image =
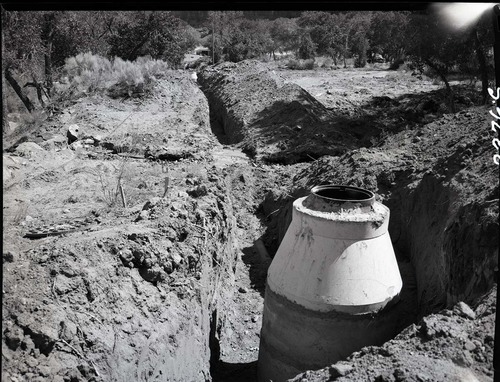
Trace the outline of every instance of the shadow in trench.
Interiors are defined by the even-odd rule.
[[[258,248],[259,244],[257,243],[260,239],[259,238],[251,247],[247,247],[242,250],[243,254],[242,259],[245,264],[249,266],[249,275],[251,283],[251,287],[255,290],[257,290],[263,298],[265,292],[267,271],[271,262],[271,259],[264,258],[259,252]]]
[[[212,132],[216,137],[220,143],[225,145],[230,143],[230,140],[228,136],[225,131],[224,122],[221,116],[216,113],[210,105],[209,115],[210,121],[210,125]]]
[[[211,374],[213,382],[253,382],[257,381],[257,361],[246,363],[228,363],[220,361],[217,365],[212,375]]]

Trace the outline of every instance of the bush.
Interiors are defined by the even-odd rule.
[[[398,70],[405,62],[406,61],[402,58],[396,58],[390,65],[389,70]]]
[[[314,63],[315,63],[314,59],[309,59],[303,60],[299,59],[299,60],[294,59],[290,59],[287,64],[287,68],[295,70],[309,70],[314,68]]]
[[[86,93],[109,89],[115,85],[119,84],[126,87],[143,87],[149,84],[156,78],[160,78],[165,71],[169,69],[169,65],[165,61],[152,59],[149,57],[139,57],[133,62],[124,60],[118,57],[111,61],[101,56],[89,52],[66,59],[65,65],[63,69],[68,78],[69,84],[67,88],[77,92],[82,92]]]
[[[333,67],[334,66],[334,62],[332,58],[328,57],[317,57],[315,60],[315,64],[320,68],[324,68],[329,69]]]

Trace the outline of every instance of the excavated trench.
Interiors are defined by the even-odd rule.
[[[308,194],[312,186],[322,184],[350,184],[368,189],[384,197],[382,201],[391,211],[389,230],[398,260],[404,286],[401,296],[402,315],[398,323],[402,328],[422,316],[459,301],[471,302],[493,285],[498,247],[498,186],[468,190],[466,197],[461,184],[479,184],[482,179],[459,177],[452,167],[457,158],[450,154],[448,163],[433,164],[433,170],[412,179],[408,168],[393,170],[391,165],[373,174],[367,174],[363,169],[382,167],[385,160],[367,156],[361,161],[343,147],[344,156],[313,162],[280,192],[273,186],[280,183],[279,174],[274,174],[272,166],[265,167],[269,174],[266,180],[250,181],[246,174],[260,175],[242,153],[239,159],[226,162],[207,177],[219,191],[208,194],[210,202],[199,202],[200,213],[182,208],[184,200],[173,194],[168,206],[158,202],[151,210],[161,218],[162,233],[152,243],[147,258],[152,260],[162,249],[165,233],[172,234],[172,245],[179,245],[178,252],[201,255],[199,243],[205,233],[203,216],[209,216],[207,222],[214,224],[214,232],[208,232],[205,241],[208,248],[198,279],[191,281],[189,262],[186,255],[186,283],[174,286],[184,291],[172,293],[172,308],[161,306],[163,313],[155,306],[165,293],[152,282],[142,282],[158,274],[152,269],[137,268],[132,259],[124,260],[121,251],[131,254],[132,240],[117,230],[112,236],[94,237],[92,233],[76,246],[68,240],[61,242],[60,253],[66,253],[70,245],[74,252],[70,265],[58,265],[59,251],[48,262],[58,272],[59,267],[90,270],[88,275],[81,275],[94,287],[111,276],[111,284],[99,301],[92,301],[84,284],[64,293],[83,301],[88,300],[96,310],[114,319],[101,325],[87,326],[88,317],[79,321],[94,346],[90,353],[103,374],[111,378],[122,379],[134,372],[144,380],[161,380],[167,372],[173,380],[254,381],[256,376],[255,351],[244,362],[230,363],[223,360],[229,337],[247,338],[250,334],[227,331],[229,313],[244,312],[248,290],[239,297],[235,274],[237,266],[250,258],[257,259],[243,270],[252,281],[261,280],[250,285],[258,295],[262,290],[263,274],[268,263],[258,253],[274,255],[290,223],[292,201]],[[209,108],[200,113],[200,119],[210,119],[212,131],[222,144],[235,144],[242,141],[246,125],[244,119],[236,118],[233,112],[234,101],[204,90]],[[35,320],[28,310],[17,318],[15,324],[31,337],[41,352],[53,353],[50,346],[44,348],[43,341],[53,335],[47,328],[58,327],[59,318],[66,320],[66,313],[55,316],[56,306],[50,303],[45,320]],[[186,221],[186,227],[197,228],[202,234],[199,240],[171,229],[179,221]],[[45,275],[53,294],[78,273],[66,277],[61,270],[56,289],[52,273]],[[264,225],[265,233],[256,239],[240,232],[250,232],[258,224]],[[113,264],[102,263],[99,257],[92,257],[90,266],[87,258],[89,248],[101,257],[117,259]],[[255,308],[250,323],[259,331],[262,312]],[[112,333],[116,325],[123,326],[128,334],[122,341]],[[58,352],[64,364],[72,362],[77,366],[74,355]],[[253,192],[268,180],[275,182],[268,191]],[[245,185],[238,189],[227,185],[229,177]],[[47,270],[43,264],[31,270],[38,275]],[[248,173],[232,171],[234,162]],[[179,179],[194,181],[177,169]],[[110,343],[114,353],[116,343],[117,353],[108,357]],[[293,131],[304,131],[308,126],[302,124]],[[259,111],[261,120],[266,120],[265,109]],[[143,349],[135,349],[137,343],[146,343]],[[260,196],[249,202],[251,192]],[[309,113],[313,121],[321,113]],[[42,255],[35,251],[29,255],[37,258]],[[273,120],[280,120],[274,108]],[[137,333],[129,334],[132,324]],[[312,132],[322,139],[320,130]],[[475,149],[475,156],[485,154]],[[471,135],[470,142],[479,141]],[[163,328],[156,332],[159,322]],[[14,331],[8,335],[15,340]],[[259,98],[267,98],[255,92]]]
[[[395,323],[398,332],[424,316],[448,307],[459,301],[473,303],[477,298],[490,290],[495,281],[496,256],[498,248],[496,211],[493,206],[498,200],[498,186],[493,186],[482,194],[482,198],[472,201],[462,193],[462,189],[452,182],[458,174],[437,163],[433,171],[423,171],[417,182],[410,182],[411,171],[407,169],[394,171],[387,180],[387,170],[378,173],[376,182],[370,184],[368,178],[359,180],[362,175],[349,177],[341,176],[337,166],[331,165],[319,170],[318,166],[296,176],[295,186],[283,193],[270,190],[258,208],[268,229],[261,238],[271,256],[275,253],[291,221],[292,201],[308,194],[312,186],[320,184],[351,184],[369,189],[384,196],[383,202],[391,211],[389,230],[403,280],[400,306],[401,316]],[[232,115],[231,106],[215,92],[205,90],[209,105],[213,133],[225,144],[237,143],[242,139],[245,126]],[[247,372],[240,375],[234,373],[231,380],[238,381],[252,380]],[[220,366],[215,360],[220,348],[214,341],[212,364]],[[345,156],[352,162],[348,152]],[[350,164],[341,164],[347,168]]]

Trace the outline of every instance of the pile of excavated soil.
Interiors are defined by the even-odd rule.
[[[173,71],[159,83],[153,96],[139,100],[115,100],[99,95],[82,98],[43,125],[39,131],[25,137],[22,144],[13,144],[11,153],[4,155],[4,189],[2,379],[10,381],[58,381],[163,380],[204,381],[209,379],[218,338],[229,311],[228,304],[233,299],[237,255],[236,222],[229,182],[233,173],[215,160],[212,152],[222,149],[209,130],[207,100],[187,75]],[[81,136],[70,147],[64,139],[69,126],[77,124]],[[152,155],[162,151],[190,153],[188,157]],[[128,147],[121,143],[131,137]],[[93,145],[85,142],[93,137]],[[125,209],[120,190],[127,205]]]
[[[347,129],[333,123],[335,115],[302,88],[292,83],[285,83],[284,78],[258,61],[249,60],[238,63],[223,63],[216,66],[206,68],[198,74],[198,81],[209,101],[212,127],[222,143],[241,143],[242,147],[258,159],[289,164],[301,161],[310,161],[322,155],[337,155],[352,147],[357,141]]]
[[[346,360],[317,371],[307,371],[290,380],[294,382],[359,381],[378,381],[382,382],[417,381],[492,381],[493,373],[492,368],[495,320],[496,288],[493,288],[477,305],[474,310],[462,302],[453,307],[425,317],[419,322],[408,327],[392,340],[379,347],[373,346],[366,347],[354,353]]]

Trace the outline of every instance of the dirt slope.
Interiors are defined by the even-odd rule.
[[[379,347],[366,347],[353,354],[346,360],[317,371],[308,371],[290,380],[294,382],[359,381],[395,382],[404,381],[492,381],[493,373],[492,367],[494,338],[496,287],[473,309],[462,303],[451,309],[427,316],[416,325],[412,325],[407,328],[394,339]]]
[[[292,83],[286,83],[281,76],[258,61],[248,60],[237,64],[223,63],[213,67],[208,67],[199,73],[198,80],[209,101],[212,127],[222,142],[229,143],[241,143],[243,148],[258,159],[289,164],[299,161],[310,160],[326,154],[338,154],[353,146],[357,140],[347,130],[333,123],[334,114],[327,109],[304,89]]]
[[[3,349],[3,380],[99,381],[162,380],[209,381],[212,349],[217,343],[217,331],[226,316],[225,302],[234,294],[235,246],[235,218],[224,166],[216,166],[212,154],[221,148],[209,132],[207,100],[187,75],[172,71],[157,87],[154,95],[137,104],[132,100],[113,100],[103,95],[82,98],[37,132],[39,145],[31,142],[20,144],[12,154],[4,155],[11,167],[4,166],[4,216]],[[80,125],[80,143],[87,137],[103,136],[101,145],[87,145],[71,150],[63,144],[59,147],[46,143],[54,135],[66,135],[67,125]],[[31,232],[48,233],[64,229],[71,231],[65,235],[33,239],[23,237]],[[119,176],[128,207],[123,209],[120,197],[113,201]],[[165,177],[170,183],[165,194]]]

